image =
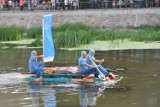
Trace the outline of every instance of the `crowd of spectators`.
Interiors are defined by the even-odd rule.
[[[31,10],[65,10],[82,9],[99,9],[104,8],[102,9],[111,8],[135,8],[152,7],[160,7],[160,0],[0,0],[0,10],[22,10],[20,11],[26,10],[30,11]]]

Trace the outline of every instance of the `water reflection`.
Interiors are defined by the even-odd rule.
[[[39,107],[40,105],[46,107],[56,107],[61,104],[57,102],[61,102],[61,103],[66,101],[68,102],[72,102],[69,100],[73,100],[74,99],[70,99],[64,100],[64,96],[71,96],[79,95],[79,104],[76,104],[83,107],[91,106],[95,106],[97,101],[97,98],[103,95],[104,91],[107,88],[103,86],[93,86],[89,85],[71,84],[57,84],[51,85],[53,84],[47,85],[42,84],[38,83],[29,83],[28,86],[29,86],[28,91],[31,94],[29,94],[32,99],[32,106],[35,107]],[[64,95],[61,99],[57,99],[57,95],[59,94],[63,94]]]
[[[80,106],[84,107],[91,106],[96,106],[96,104],[97,98],[101,96],[102,94],[103,96],[103,91],[106,89],[102,86],[103,87],[84,87],[86,88],[82,87],[80,90],[79,96],[80,100]]]
[[[39,83],[36,83],[32,84],[34,83],[30,83],[28,84],[29,88],[29,96],[31,97],[32,101],[32,106],[35,107],[39,107],[40,103],[40,100],[39,102],[40,98],[40,94],[39,96],[40,91],[40,87]]]
[[[32,104],[30,104],[34,107],[40,107],[38,106],[43,105],[45,107],[56,107],[56,98],[55,94],[56,94],[55,90],[52,88],[43,87],[40,83],[30,83],[28,84],[29,88],[28,90],[30,94],[29,95],[32,99]]]

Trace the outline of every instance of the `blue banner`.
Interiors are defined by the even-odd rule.
[[[52,37],[52,15],[45,15],[44,17],[43,15],[42,23],[43,23],[42,27],[43,33],[43,54],[44,60],[43,58],[44,62],[49,62],[53,61],[55,55],[55,51]]]

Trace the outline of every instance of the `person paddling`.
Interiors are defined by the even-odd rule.
[[[92,48],[91,50],[90,48],[89,53],[86,57],[87,63],[88,64],[93,66],[95,62],[96,63],[100,63],[104,62],[104,59],[100,60],[96,60],[94,56],[95,54],[95,52]],[[105,77],[109,74],[108,73],[101,65],[97,65],[97,66],[100,71],[101,72],[102,72]],[[98,72],[98,75],[96,75],[97,78],[99,74]],[[93,62],[92,63],[92,61],[93,61]]]
[[[97,66],[100,71],[100,73],[101,71],[104,76],[105,76],[105,80],[111,80],[115,79],[115,77],[113,73],[107,73],[109,72],[105,70],[100,64],[105,61],[103,60],[105,59],[99,60],[98,60],[94,57],[95,53],[95,50],[91,49],[89,50],[89,54],[86,56],[87,64],[92,65],[94,65],[94,63],[99,63],[99,65],[97,65]],[[98,75],[94,75],[97,77],[98,77],[99,73]]]
[[[90,48],[88,55],[86,56],[87,62],[89,65],[93,65],[93,63],[91,61],[92,60],[93,61],[96,63],[100,64],[104,62],[104,59],[98,60],[99,59],[95,59],[94,54],[95,56],[95,50],[91,49]],[[89,61],[89,57],[91,59],[91,60],[90,59]]]
[[[78,61],[78,66],[80,70],[80,73],[84,75],[88,75],[88,77],[92,77],[93,79],[94,75],[97,75],[98,73],[96,69],[97,69],[97,66],[95,66],[87,64],[86,59],[86,51],[82,51],[81,54],[81,56]]]

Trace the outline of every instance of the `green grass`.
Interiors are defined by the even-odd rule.
[[[53,30],[53,36],[55,44],[55,46],[60,48],[61,47],[76,47],[81,45],[90,44],[92,41],[93,43],[94,37],[93,35],[92,37],[93,32],[93,28],[90,27],[80,23],[71,24],[67,23],[67,24],[62,25],[54,29]]]
[[[26,30],[24,30],[26,38],[33,38],[38,39],[42,39],[42,28],[40,27],[32,27],[34,28],[30,28]]]
[[[0,41],[11,41],[18,40],[22,39],[22,29],[15,26],[12,26],[8,27],[0,27]]]
[[[112,43],[116,43],[116,40],[121,40],[128,39],[132,41],[141,41],[145,42],[160,41],[160,26],[142,26],[130,29],[131,30],[121,31],[103,31],[99,29],[96,29],[87,25],[80,23],[67,23],[65,24],[58,26],[60,27],[54,28],[52,30],[53,37],[54,43],[56,48],[67,47],[65,48],[73,47],[77,47],[82,45],[89,44],[96,40],[106,41],[106,40],[111,42]],[[42,44],[42,31],[41,27],[36,27],[28,29],[19,28],[14,26],[10,27],[0,27],[0,41],[5,41],[18,40],[26,38],[33,38],[37,40],[30,45],[31,46],[41,46]]]
[[[98,37],[95,39],[100,40],[107,40],[114,41],[120,39],[123,41],[124,39],[128,39],[132,41],[148,42],[159,41],[160,41],[160,26],[141,26],[139,27],[130,29],[132,30],[126,31],[111,31],[99,32],[96,37]]]
[[[137,31],[135,32],[131,32],[133,33],[129,36],[131,36],[131,40],[136,41],[142,41],[149,42],[156,41],[160,41],[160,26],[143,26],[135,28]]]
[[[9,26],[11,27],[0,27],[0,41],[9,41],[20,40],[26,38],[33,38],[38,39],[36,38],[41,39],[42,37],[42,29],[39,27],[35,27],[28,29],[26,29],[14,26]]]

